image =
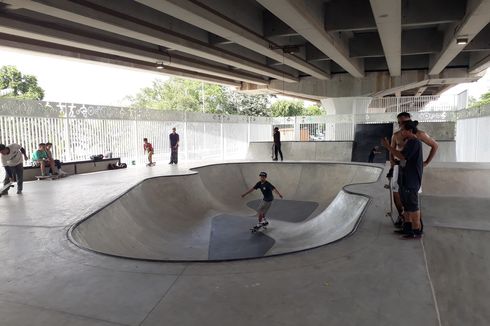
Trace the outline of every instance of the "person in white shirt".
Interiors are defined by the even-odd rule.
[[[4,186],[15,179],[17,182],[17,194],[22,194],[23,186],[23,161],[28,159],[26,152],[24,148],[18,144],[13,144],[6,146],[4,144],[0,144],[0,149],[2,165],[5,167],[6,175],[4,181]],[[8,189],[1,194],[5,196],[8,192]]]

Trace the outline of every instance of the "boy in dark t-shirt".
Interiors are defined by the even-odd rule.
[[[259,228],[265,226],[269,224],[265,216],[265,215],[270,208],[273,200],[274,200],[273,191],[282,199],[283,197],[279,192],[272,184],[267,181],[267,172],[260,172],[259,176],[261,180],[255,184],[254,187],[249,190],[240,196],[243,198],[255,190],[260,189],[263,195],[263,200],[258,210],[258,223],[255,228]]]
[[[422,234],[419,203],[418,192],[421,186],[423,171],[423,161],[422,142],[416,137],[418,121],[406,121],[401,132],[405,142],[403,150],[399,151],[394,147],[393,148],[385,137],[383,144],[396,158],[400,159],[400,170],[398,178],[398,183],[400,196],[404,209],[404,219],[405,221],[403,231],[403,239],[416,239],[420,238]]]

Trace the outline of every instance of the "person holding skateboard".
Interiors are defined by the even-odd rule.
[[[258,224],[253,227],[252,231],[256,231],[263,227],[267,226],[269,223],[266,218],[266,214],[270,208],[274,199],[273,190],[282,200],[283,196],[271,183],[267,181],[267,172],[260,172],[259,176],[261,180],[255,184],[252,188],[240,196],[243,198],[255,190],[260,189],[263,195],[263,199],[257,213],[258,220]]]
[[[419,239],[422,235],[422,227],[420,213],[418,193],[422,183],[422,178],[424,166],[422,147],[422,142],[416,137],[418,121],[405,121],[401,131],[401,135],[405,141],[402,151],[398,150],[396,147],[391,145],[387,138],[383,138],[383,146],[395,157],[400,160],[398,182],[400,199],[404,209],[403,217],[404,221],[402,234],[404,239]]]
[[[0,149],[2,165],[5,167],[6,175],[4,181],[4,186],[16,179],[17,183],[17,194],[22,194],[23,188],[23,161],[29,159],[24,148],[18,144],[12,144],[6,147],[4,144],[0,144]],[[1,194],[4,195],[8,194],[8,188]]]
[[[179,134],[176,133],[176,127],[172,128],[172,132],[169,136],[170,143],[171,149],[171,156],[169,164],[177,164],[178,160],[178,150],[180,138],[179,140]]]
[[[145,138],[143,139],[144,143],[144,151],[145,155],[147,153],[149,164],[148,162],[147,166],[151,166],[154,165],[153,160],[152,162],[152,157],[154,153],[154,151],[153,147],[151,143],[149,143],[147,138]]]
[[[395,224],[396,227],[401,227],[403,224],[403,214],[404,208],[401,201],[397,180],[398,180],[399,168],[400,161],[392,154],[390,152],[390,159],[391,167],[387,176],[390,179],[395,180],[392,183],[393,200],[398,213],[398,219]],[[403,124],[408,121],[411,121],[411,115],[407,112],[402,112],[397,115],[397,120],[400,130],[394,133],[391,140],[391,146],[396,148],[400,152],[403,148],[406,141],[402,135]],[[438,149],[438,143],[424,131],[417,129],[416,137],[431,148],[429,154],[423,163],[424,167],[427,167],[434,157]]]

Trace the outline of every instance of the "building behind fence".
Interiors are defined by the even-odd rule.
[[[31,153],[36,149],[39,142],[52,142],[54,146],[54,155],[64,161],[84,160],[95,154],[112,153],[114,157],[121,157],[123,161],[140,163],[144,162],[142,139],[146,137],[154,145],[156,162],[168,160],[170,152],[168,136],[174,126],[181,137],[180,159],[190,160],[240,159],[245,157],[249,141],[270,141],[272,137],[272,128],[278,126],[282,133],[282,140],[311,141],[353,141],[355,125],[361,123],[388,123],[396,120],[396,115],[402,111],[409,111],[415,119],[426,123],[443,122],[453,122],[443,126],[454,129],[446,133],[456,135],[458,161],[490,161],[490,135],[487,127],[490,122],[490,106],[474,109],[463,109],[467,101],[459,95],[441,102],[438,98],[431,97],[371,98],[349,98],[342,105],[344,111],[331,112],[320,116],[267,118],[177,111],[169,111],[23,100],[0,99],[0,143],[20,143]]]

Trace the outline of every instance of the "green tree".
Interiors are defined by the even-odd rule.
[[[198,81],[175,78],[171,78],[165,81],[159,80],[154,81],[150,87],[143,88],[140,92],[133,96],[128,97],[132,107],[168,110],[174,110],[197,111],[211,113],[253,115],[268,115],[269,95],[249,95],[237,92],[228,87],[214,84],[203,83]]]
[[[315,105],[313,105],[306,107],[303,111],[303,115],[306,116],[318,116],[323,114],[323,112],[322,108]]]
[[[220,112],[228,114],[234,114],[254,116],[269,116],[270,95],[261,94],[255,95],[250,95],[238,92],[230,88],[224,88],[224,99]]]
[[[42,100],[44,97],[44,90],[38,85],[37,78],[31,75],[23,74],[14,66],[2,66],[0,69],[0,90],[4,90],[7,92],[1,97],[10,97],[23,99]]]
[[[478,100],[473,100],[472,102],[470,98],[469,104],[469,108],[477,108],[486,105],[490,105],[490,91],[486,92],[487,93],[482,94]]]
[[[305,110],[303,101],[293,100],[278,100],[272,104],[271,109],[271,114],[273,117],[294,116],[301,116]]]

